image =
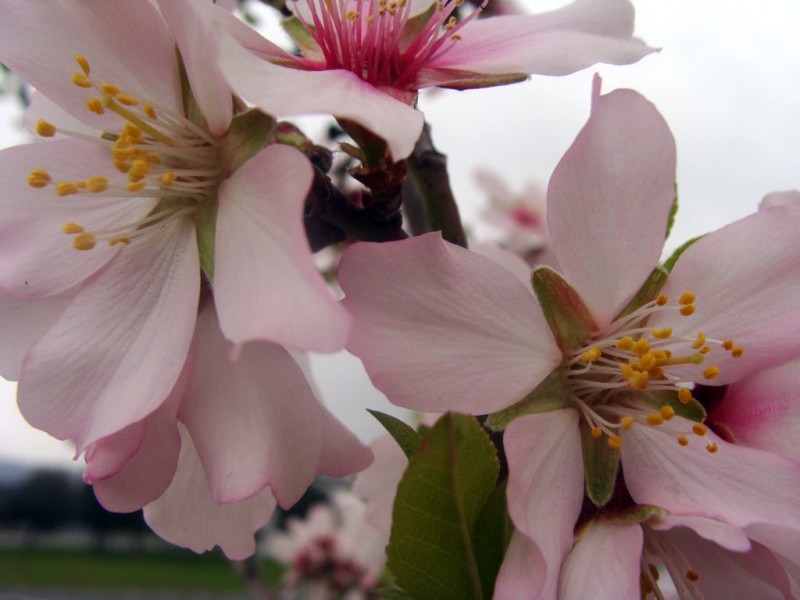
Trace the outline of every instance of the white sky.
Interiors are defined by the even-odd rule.
[[[733,3],[728,0],[633,0],[637,10],[637,35],[663,51],[629,67],[600,67],[565,78],[535,78],[525,83],[496,89],[438,93],[422,99],[421,106],[433,128],[434,142],[449,158],[450,174],[467,222],[473,219],[485,200],[474,184],[472,173],[477,166],[489,167],[520,190],[526,180],[537,179],[544,183],[588,116],[592,73],[602,74],[604,92],[621,86],[636,89],[653,101],[668,121],[677,141],[681,208],[669,247],[674,248],[686,239],[721,226],[754,211],[763,195],[773,190],[800,188],[800,1],[794,0],[763,0],[757,3]],[[345,355],[313,358],[325,402],[365,440],[374,437],[381,430],[364,409],[392,410],[380,394],[373,390],[355,359]],[[12,384],[0,381],[0,459],[15,458],[26,462],[68,464],[72,453],[69,447],[27,427],[15,410]],[[0,99],[0,147],[24,140],[10,127],[8,102]],[[543,10],[564,2],[519,0]]]

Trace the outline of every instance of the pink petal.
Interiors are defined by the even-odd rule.
[[[255,551],[254,533],[266,524],[277,504],[267,488],[246,501],[228,504],[217,504],[212,500],[210,488],[191,438],[184,427],[180,426],[181,446],[176,473],[170,485],[160,498],[144,507],[144,515],[149,526],[160,536],[171,543],[188,548],[196,552],[204,552],[218,545],[230,560],[240,560],[252,555]]]
[[[147,427],[144,420],[133,423],[111,435],[94,442],[86,451],[85,455],[87,466],[83,475],[84,482],[90,485],[97,481],[111,477],[118,473],[125,465],[139,450],[145,437]]]
[[[281,117],[323,113],[354,121],[386,140],[394,160],[398,161],[410,155],[421,132],[424,120],[422,113],[378,90],[349,71],[337,70],[312,72],[274,65],[257,57],[240,46],[229,36],[224,36],[221,43],[221,64],[224,73],[233,88],[247,100],[266,112]]]
[[[461,39],[453,44],[453,48],[431,64],[431,69],[457,69],[488,74],[526,74],[563,75],[572,73],[599,62],[614,64],[627,64],[635,62],[653,51],[641,41],[633,37],[634,7],[626,0],[580,0],[552,12],[536,15],[512,15],[472,21],[460,31]]]
[[[523,416],[512,421],[506,429],[503,441],[508,461],[509,474],[507,492],[509,514],[517,529],[535,543],[540,553],[535,563],[544,563],[541,567],[537,566],[537,585],[542,587],[541,597],[551,597],[558,584],[558,575],[561,563],[572,546],[574,526],[580,513],[584,492],[580,436],[578,426],[578,413],[570,408],[550,412]]]
[[[107,267],[91,278],[78,290],[73,301],[52,328],[30,350],[23,364],[18,394],[21,413],[31,424],[60,439],[74,438],[78,450],[143,418],[161,404],[172,389],[185,361],[191,339],[199,290],[198,259],[193,222],[186,220],[168,225],[162,230],[123,249]]]
[[[733,433],[737,443],[774,452],[800,461],[800,360],[794,360],[775,368],[758,371],[746,378],[730,385],[721,404],[711,413],[711,419],[726,426]]]
[[[637,524],[618,524],[608,521],[592,521],[582,530],[574,547],[564,562],[560,576],[559,593],[558,597],[565,600],[583,598],[612,598],[622,600],[639,600],[642,596],[640,585],[641,559],[643,543],[643,534],[641,526]]]
[[[786,190],[784,191],[780,191],[772,192],[764,196],[759,206],[760,209],[769,208],[775,206],[780,206],[789,204],[800,205],[800,190]]]
[[[374,462],[363,471],[357,474],[353,484],[353,492],[363,499],[366,503],[365,520],[377,529],[388,535],[391,531],[392,513],[397,487],[404,471],[408,465],[408,460],[398,444],[389,434],[378,437],[370,446],[374,456]]]
[[[247,162],[220,186],[216,233],[216,250],[214,288],[222,328],[227,338],[237,344],[253,340],[266,340],[310,350],[329,352],[342,349],[350,326],[350,317],[333,297],[314,264],[303,226],[302,214],[305,200],[313,175],[307,160],[297,150],[281,145],[271,145]]]
[[[343,304],[354,315],[355,325],[347,349],[361,358],[374,385],[388,396],[393,403],[416,410],[443,412],[450,409],[482,415],[504,408],[521,399],[558,366],[561,357],[535,299],[513,274],[486,258],[443,241],[438,232],[403,241],[382,244],[360,243],[347,249],[340,264],[339,279],[346,296]]]
[[[493,600],[535,600],[555,598],[555,591],[551,586],[548,591],[549,595],[542,594],[542,588],[546,575],[541,552],[537,545],[516,529],[512,535],[495,584]]]
[[[563,273],[584,299],[600,328],[607,325],[627,303],[657,264],[663,247],[668,217],[674,199],[675,157],[674,140],[664,120],[652,104],[634,91],[617,90],[604,96],[595,97],[590,118],[553,173],[549,184],[547,214],[553,249]]]
[[[700,329],[710,338],[721,340],[731,339],[745,350],[742,358],[734,358],[716,344],[702,366],[682,368],[688,378],[704,382],[699,373],[710,364],[718,365],[722,373],[711,383],[721,385],[735,381],[756,370],[772,367],[800,354],[800,336],[795,334],[800,326],[800,312],[796,311],[800,292],[800,206],[781,206],[762,210],[706,236],[686,250],[676,264],[662,292],[675,298],[687,290],[694,291],[696,311],[691,317],[680,317],[674,312],[663,312],[655,315],[651,321],[652,327],[671,326],[675,337],[683,335],[694,337]],[[671,348],[675,352],[687,352],[684,346]]]
[[[104,130],[113,131],[116,115],[97,117],[85,108],[86,100],[98,94],[94,89],[78,87],[71,82],[72,73],[81,72],[75,60],[75,55],[84,55],[90,63],[92,80],[98,83],[108,82],[119,86],[124,92],[181,113],[180,85],[173,41],[157,9],[147,0],[134,0],[108,3],[101,0],[67,0],[60,2],[3,2],[3,18],[0,22],[0,61],[24,78],[34,87],[75,116]]]
[[[705,449],[706,441],[691,434],[691,422],[676,416],[667,426],[652,427],[644,425],[635,426],[623,434],[622,464],[625,481],[631,495],[637,503],[658,506],[674,514],[705,516],[741,527],[755,523],[785,524],[796,528],[800,521],[800,464],[771,453],[727,443],[711,432],[707,433],[707,441],[717,445],[718,451],[712,454]],[[685,448],[679,445],[674,434],[681,428],[691,440]]]
[[[505,268],[513,274],[533,293],[531,281],[532,269],[521,257],[503,248],[497,244],[485,242],[483,243],[471,244],[470,249],[475,252],[492,260]]]
[[[728,550],[739,552],[748,552],[751,548],[751,544],[745,532],[740,528],[720,521],[699,516],[685,515],[666,515],[649,521],[648,526],[657,531],[666,531],[678,527],[687,527],[703,538],[712,542]]]

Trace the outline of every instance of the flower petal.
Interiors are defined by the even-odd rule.
[[[605,521],[591,521],[581,532],[574,547],[564,562],[560,576],[559,593],[558,597],[567,600],[575,598],[613,598],[621,600],[639,600],[642,596],[640,585],[641,558],[643,543],[643,534],[641,526],[637,524],[617,524]]]
[[[668,218],[674,199],[675,164],[676,159],[674,139],[665,121],[650,102],[632,90],[618,90],[603,96],[595,97],[590,118],[556,168],[549,183],[547,212],[553,250],[564,275],[580,294],[592,312],[599,328],[607,325],[623,308],[649,275],[658,262],[664,242]]]
[[[176,473],[170,485],[161,497],[144,507],[145,521],[161,537],[174,544],[189,548],[196,552],[204,552],[218,545],[230,560],[239,560],[249,557],[255,552],[254,533],[267,523],[277,504],[267,488],[244,502],[229,504],[217,504],[212,500],[211,493],[202,465],[186,428],[179,424],[181,446]]]
[[[552,597],[557,589],[560,565],[572,546],[573,530],[583,502],[583,468],[577,410],[563,409],[545,413],[522,416],[511,422],[505,431],[503,443],[508,461],[509,474],[507,492],[509,514],[516,527],[536,545],[540,553],[537,560],[544,563],[544,568],[538,568],[537,584],[542,590],[540,597]]]
[[[555,598],[555,591],[551,589],[550,596],[542,595],[542,588],[546,574],[541,551],[538,546],[516,529],[512,535],[496,580],[493,600],[535,600]]]
[[[271,145],[248,161],[220,186],[215,245],[216,249],[214,288],[221,326],[227,338],[237,344],[253,340],[271,341],[302,349],[329,352],[342,349],[350,326],[350,317],[334,298],[315,267],[303,227],[302,217],[305,198],[313,176],[307,160],[297,151],[286,146]]]
[[[712,381],[713,385],[723,385],[739,379],[756,370],[775,366],[800,354],[800,336],[795,334],[800,327],[800,312],[796,311],[800,292],[800,206],[776,206],[746,217],[700,239],[682,254],[662,291],[671,297],[677,297],[687,290],[694,291],[696,311],[689,317],[679,317],[673,312],[657,313],[651,321],[653,327],[671,326],[674,337],[685,336],[694,337],[699,330],[718,340],[732,340],[744,349],[742,358],[734,358],[716,345],[706,357],[705,365],[681,367],[683,374],[697,381],[704,381],[700,373],[710,364],[717,365],[722,373]],[[685,347],[669,349],[685,352]]]
[[[751,548],[751,544],[745,532],[740,528],[717,520],[698,516],[686,515],[673,515],[665,514],[648,522],[649,527],[657,531],[666,531],[676,527],[687,527],[703,538],[732,551],[739,552],[748,552]]]
[[[18,391],[21,414],[33,425],[60,439],[74,438],[78,450],[143,418],[162,403],[174,386],[186,358],[193,330],[199,287],[198,257],[193,224],[189,219],[168,225],[162,230],[125,248],[109,265],[87,281],[77,292],[73,301],[52,328],[30,350],[24,361]]]
[[[373,463],[365,470],[357,474],[353,484],[353,491],[366,502],[365,520],[377,529],[389,536],[391,529],[393,504],[398,485],[403,473],[408,465],[408,459],[398,444],[389,434],[381,436],[372,442],[371,447],[374,457]]]
[[[515,276],[489,259],[443,241],[438,232],[402,241],[382,244],[360,243],[347,249],[340,264],[339,279],[346,296],[343,304],[354,316],[356,322],[347,348],[362,359],[373,383],[395,404],[417,410],[441,412],[451,409],[480,415],[504,408],[523,398],[559,364],[561,355],[550,333],[543,315],[534,298]]]
[[[250,53],[226,34],[221,41],[221,64],[225,75],[233,88],[246,99],[267,113],[282,117],[322,113],[354,121],[386,140],[394,160],[398,161],[410,155],[421,132],[424,120],[422,113],[380,91],[350,72],[342,70],[306,71],[274,65]]]

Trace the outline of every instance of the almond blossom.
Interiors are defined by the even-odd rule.
[[[560,566],[573,543],[573,529],[586,499],[601,508],[617,494],[629,494],[635,503],[657,507],[670,513],[703,515],[740,528],[757,528],[777,547],[800,532],[800,464],[781,456],[724,442],[704,424],[705,410],[692,394],[694,384],[725,385],[798,354],[796,303],[800,295],[800,211],[795,205],[769,208],[708,235],[684,250],[669,272],[658,264],[674,198],[675,148],[669,128],[652,105],[635,92],[622,89],[601,97],[597,80],[590,119],[556,169],[549,183],[547,215],[552,248],[561,272],[542,266],[532,274],[534,293],[526,280],[488,259],[446,243],[436,233],[392,244],[357,244],[344,253],[339,278],[355,323],[348,349],[361,357],[374,384],[395,404],[416,410],[490,413],[486,424],[505,431],[503,443],[509,466],[508,508],[518,532],[497,582],[497,598],[551,598],[557,595]]]
[[[292,0],[286,3],[295,14],[285,27],[301,50],[301,56],[292,55],[275,45],[241,30],[223,11],[217,11],[230,34],[221,41],[223,73],[235,90],[262,110],[282,116],[321,112],[354,121],[385,140],[395,161],[409,156],[422,129],[422,115],[413,109],[419,89],[435,86],[462,89],[501,85],[521,81],[531,74],[567,75],[596,63],[630,64],[653,51],[633,36],[634,7],[626,0],[579,0],[556,11],[535,15],[513,15],[476,19],[486,1],[459,21],[455,14],[464,0]]]
[[[0,59],[39,91],[26,118],[43,142],[9,148],[0,155],[0,173],[5,186],[0,202],[0,287],[6,297],[32,299],[69,297],[57,319],[29,349],[21,366],[18,397],[21,411],[31,424],[61,439],[74,439],[79,453],[93,443],[147,417],[165,401],[184,366],[195,327],[202,277],[212,285],[222,331],[238,347],[251,340],[265,340],[305,349],[332,351],[343,346],[350,318],[337,304],[314,267],[302,225],[302,208],[313,174],[302,154],[286,146],[268,145],[271,119],[255,111],[234,116],[232,94],[215,65],[214,58],[201,42],[207,23],[180,3],[166,2],[159,7],[147,0],[116,3],[77,0],[54,4],[3,2],[0,29]],[[176,59],[176,43],[183,62]]]

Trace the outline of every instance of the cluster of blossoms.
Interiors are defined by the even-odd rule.
[[[303,353],[349,350],[362,360],[374,385],[398,406],[433,413],[452,411],[476,415],[504,460],[497,479],[513,528],[487,588],[497,599],[666,596],[666,578],[682,598],[796,597],[800,590],[800,458],[793,405],[800,353],[795,311],[800,294],[800,208],[796,192],[771,195],[758,213],[688,244],[662,265],[659,260],[675,207],[675,143],[656,107],[631,89],[602,94],[596,78],[590,118],[551,176],[544,206],[499,201],[496,213],[513,224],[506,245],[526,259],[493,247],[477,253],[444,240],[441,233],[376,235],[400,209],[406,172],[417,169],[425,116],[416,107],[418,91],[426,87],[471,88],[517,83],[532,74],[565,75],[600,62],[628,65],[653,51],[633,34],[633,9],[627,0],[579,0],[552,13],[483,15],[491,0],[469,6],[461,0],[287,0],[285,26],[298,51],[286,51],[210,0],[162,0],[27,2],[1,1],[0,60],[36,89],[24,119],[39,141],[0,152],[0,311],[3,321],[0,368],[4,377],[17,380],[20,411],[33,426],[74,444],[100,503],[113,511],[143,510],[148,523],[162,538],[200,552],[218,546],[232,559],[255,552],[254,536],[276,509],[296,504],[317,475],[341,477],[364,470],[354,488],[371,501],[367,508],[339,498],[336,516],[322,508],[267,544],[268,552],[288,563],[286,585],[355,597],[378,584],[387,536],[391,555],[401,545],[390,512],[398,482],[423,460],[387,437],[367,448],[320,404]],[[353,141],[342,144],[364,189],[357,199],[334,188],[323,151],[277,119],[311,113],[332,115]],[[315,266],[312,252],[329,244],[319,231],[350,242],[337,274],[346,298],[338,302]],[[431,215],[446,195],[426,195]]]

